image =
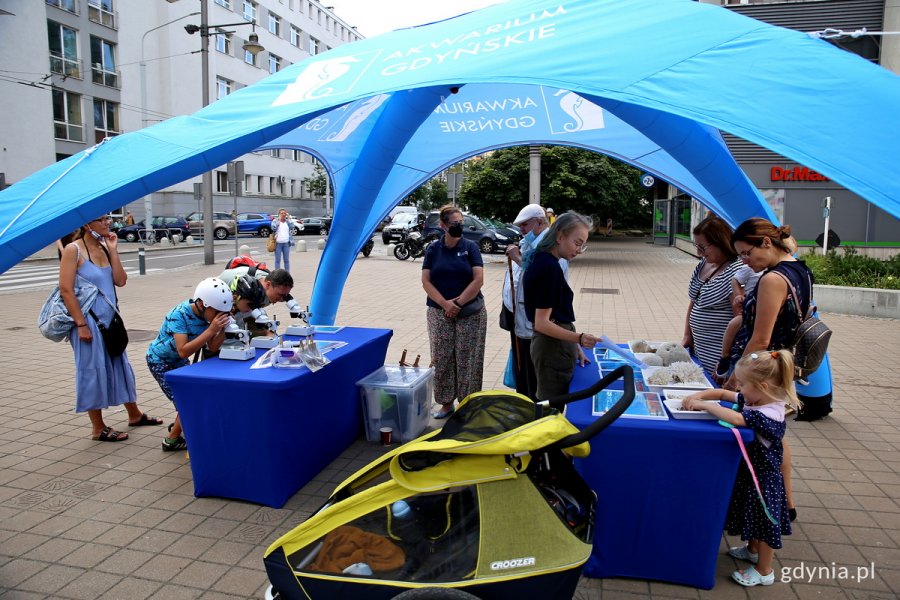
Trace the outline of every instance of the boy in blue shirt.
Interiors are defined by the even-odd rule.
[[[189,364],[189,357],[204,347],[217,352],[225,339],[224,330],[230,320],[230,312],[233,306],[233,295],[228,286],[219,278],[207,278],[199,283],[192,298],[180,303],[167,314],[157,337],[149,346],[146,356],[148,368],[166,396],[174,403],[172,390],[165,381],[165,374],[169,371]],[[185,450],[187,446],[182,433],[180,418],[176,415],[175,422],[170,426],[168,436],[162,441],[162,450],[167,451]]]

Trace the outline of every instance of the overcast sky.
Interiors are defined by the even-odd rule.
[[[374,0],[329,0],[323,3],[333,7],[336,15],[352,26],[356,26],[358,31],[366,37],[372,37],[395,29],[432,22],[502,2],[504,0],[387,0],[379,2]]]

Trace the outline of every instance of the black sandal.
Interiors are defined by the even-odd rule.
[[[96,436],[92,436],[92,441],[113,442],[123,441],[128,439],[128,434],[114,430],[110,427],[107,427],[102,430],[100,434]]]
[[[128,423],[130,427],[147,426],[159,426],[164,424],[163,419],[150,416],[143,412],[138,422],[132,423]]]

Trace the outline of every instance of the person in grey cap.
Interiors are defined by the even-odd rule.
[[[533,251],[546,232],[549,226],[544,209],[540,205],[532,203],[522,208],[513,223],[519,227],[524,236],[517,246],[512,244],[507,250],[507,256],[511,259],[510,270],[505,274],[502,293],[503,301],[501,320],[501,327],[509,331],[515,364],[516,391],[536,400],[536,377],[530,354],[530,345],[533,334],[532,325],[525,314],[524,295],[521,284],[522,274],[521,266],[523,257]],[[568,273],[568,262],[561,258],[560,265],[567,277]],[[516,299],[514,303],[511,287],[515,288]]]

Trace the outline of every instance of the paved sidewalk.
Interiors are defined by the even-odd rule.
[[[2,352],[0,410],[0,600],[16,598],[204,598],[262,598],[267,583],[261,557],[268,544],[307,517],[345,476],[382,452],[378,445],[359,441],[279,510],[237,501],[194,497],[190,469],[183,453],[163,453],[159,446],[163,428],[132,428],[128,442],[113,444],[90,441],[87,416],[72,414],[73,360],[68,344],[54,344],[41,337],[34,324],[47,290],[0,294],[10,311],[0,342]],[[884,599],[900,597],[900,435],[895,415],[900,386],[896,352],[900,349],[900,321],[825,314],[834,334],[831,355],[835,386],[835,410],[830,418],[814,423],[790,423],[789,434],[794,450],[794,488],[799,514],[794,533],[777,554],[776,574],[803,566],[818,571],[810,578],[747,591],[727,579],[736,562],[723,554],[718,563],[718,582],[712,591],[638,580],[582,580],[576,598],[823,598]],[[641,240],[609,240],[593,239],[587,253],[572,263],[571,277],[580,329],[607,334],[614,339],[680,339],[685,316],[687,282],[696,260],[677,250],[652,246]],[[338,314],[338,324],[394,329],[387,361],[396,362],[404,348],[429,362],[419,261],[401,262],[382,254],[356,260]],[[219,273],[220,266],[198,266],[132,278],[119,296],[132,339],[129,354],[136,373],[141,408],[170,422],[175,413],[144,365],[143,354],[167,310],[190,295],[199,279]],[[500,255],[487,260],[485,294],[491,316],[485,362],[484,389],[500,388],[509,336],[495,325],[505,261]],[[294,297],[308,299],[320,251],[293,254]],[[110,424],[128,430],[124,409],[106,415]],[[857,581],[857,567],[873,565],[874,576]],[[253,452],[254,440],[234,440]],[[286,313],[278,304],[273,312],[285,321]],[[678,511],[661,500],[660,509]],[[840,577],[844,566],[852,577]]]

